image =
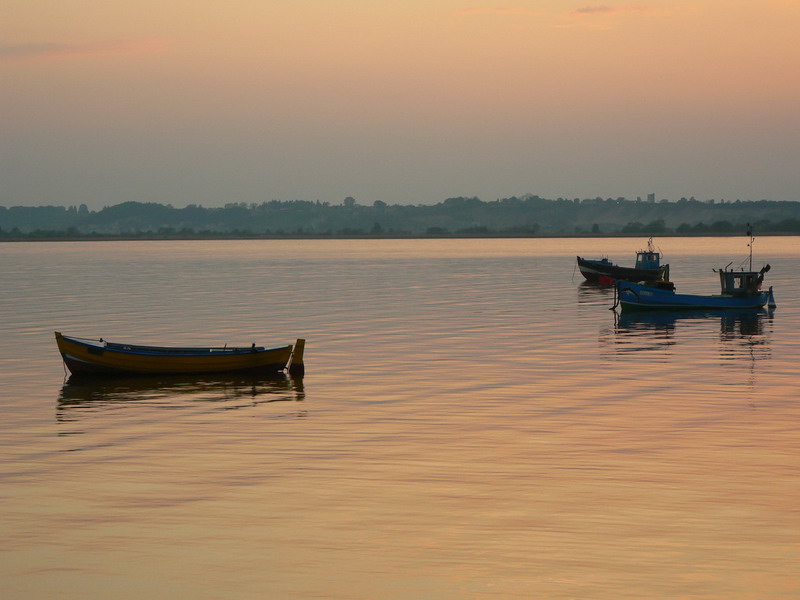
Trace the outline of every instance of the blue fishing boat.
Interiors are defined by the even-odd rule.
[[[618,305],[623,309],[689,309],[693,310],[750,309],[762,308],[766,305],[772,308],[776,306],[771,286],[766,292],[762,290],[764,276],[771,268],[769,263],[756,272],[752,267],[752,230],[748,228],[750,239],[750,263],[749,270],[729,269],[730,263],[721,269],[713,269],[719,276],[721,290],[719,294],[700,295],[696,294],[678,294],[671,282],[655,282],[651,284],[642,284],[634,282],[617,280],[615,284],[616,301],[614,307]]]
[[[621,280],[640,282],[668,281],[669,277],[669,265],[661,265],[661,253],[655,249],[650,237],[647,248],[636,252],[636,259],[634,267],[624,267],[611,262],[607,257],[596,259],[587,259],[577,255],[577,262],[579,270],[587,281],[604,285],[613,285],[614,281]]]
[[[744,309],[761,308],[767,305],[774,309],[775,302],[771,285],[767,292],[760,289],[764,273],[769,270],[769,265],[760,271],[738,271],[720,270],[721,293],[705,295],[677,293],[674,288],[656,285],[650,285],[618,280],[616,284],[617,302],[624,309],[715,309]]]

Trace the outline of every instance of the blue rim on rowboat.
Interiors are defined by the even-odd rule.
[[[669,277],[669,264],[661,265],[661,253],[654,249],[652,238],[649,238],[647,248],[636,252],[636,261],[634,267],[624,267],[613,263],[605,257],[598,259],[586,259],[577,255],[577,262],[579,270],[586,280],[595,283],[606,285],[613,285],[614,280],[622,280],[640,282],[668,281]]]
[[[305,340],[298,338],[295,344],[272,348],[253,345],[242,347],[172,347],[114,343],[108,341],[66,336],[55,331],[56,342],[65,365],[73,375],[87,376],[221,373],[241,373],[266,374],[287,371],[290,375],[301,377],[304,373],[303,357]]]

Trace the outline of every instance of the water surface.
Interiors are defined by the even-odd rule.
[[[16,243],[0,246],[1,349],[0,503],[4,544],[0,545],[0,596],[13,599],[174,598],[398,599],[531,598],[800,598],[800,538],[797,377],[800,285],[793,278],[800,242],[791,237],[756,239],[756,267],[769,261],[778,310],[744,314],[616,316],[611,290],[584,284],[575,268],[575,254],[630,263],[645,240],[587,239]],[[152,344],[283,344],[307,338],[305,379],[178,378],[77,385],[67,383],[52,332]],[[715,293],[719,284],[711,268],[747,260],[746,239],[657,239],[681,292]]]

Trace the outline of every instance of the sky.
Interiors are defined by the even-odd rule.
[[[258,203],[273,200],[318,200],[338,204],[350,195],[360,204],[432,204],[460,195],[488,201],[531,193],[546,198],[643,197],[652,192],[660,199],[800,200],[800,0],[283,0],[4,0],[0,5],[0,206],[85,205],[94,210],[128,201],[213,207],[233,202]]]

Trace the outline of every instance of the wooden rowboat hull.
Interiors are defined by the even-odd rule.
[[[302,375],[304,340],[298,339],[296,344],[273,348],[251,347],[216,348],[212,347],[167,347],[114,343],[65,336],[56,331],[56,342],[64,363],[73,375],[197,374],[205,373],[275,373],[287,370],[292,374]]]

